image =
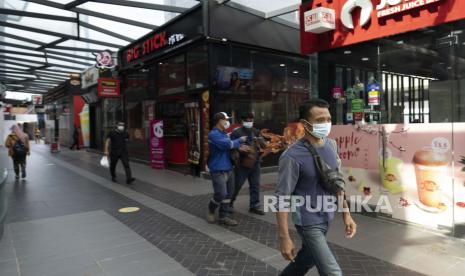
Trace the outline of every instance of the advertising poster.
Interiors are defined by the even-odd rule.
[[[90,130],[89,111],[89,105],[85,104],[82,109],[82,110],[79,114],[80,123],[82,136],[84,147],[90,147]]]
[[[332,96],[334,99],[338,99],[344,96],[344,91],[342,87],[333,87],[331,91]]]
[[[150,124],[150,139],[151,161],[151,167],[155,169],[165,169],[164,143],[163,120],[152,120]]]
[[[216,87],[221,90],[238,91],[247,91],[251,86],[254,73],[254,69],[245,68],[241,68],[225,66],[218,66],[216,74]]]
[[[98,81],[98,96],[101,97],[119,97],[120,95],[120,82],[118,79],[108,78],[99,78]]]
[[[363,99],[353,99],[351,102],[351,112],[355,113],[359,113],[364,111],[364,103]]]
[[[337,141],[340,156],[347,185],[347,191],[349,195],[371,196],[367,204],[375,206],[379,203],[381,197],[387,198],[393,211],[389,214],[392,218],[437,228],[450,228],[454,223],[465,223],[465,174],[462,170],[465,166],[459,161],[465,161],[465,145],[456,142],[452,151],[453,140],[458,141],[465,139],[465,124],[454,124],[454,136],[452,130],[452,123],[439,123],[429,124],[427,128],[422,124],[403,125],[397,124],[366,126],[334,126],[330,137]]]
[[[376,83],[372,83],[367,86],[368,98],[368,105],[379,105],[380,103],[380,85]]]

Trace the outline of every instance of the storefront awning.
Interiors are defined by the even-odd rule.
[[[38,0],[2,0],[0,4],[0,82],[6,85],[8,91],[42,94],[55,87],[69,78],[69,73],[79,73],[95,63],[95,58],[94,54],[104,50],[111,50],[116,55],[117,51],[135,40],[145,35],[200,3],[196,0]]]
[[[263,19],[276,21],[276,22],[287,25],[294,28],[299,29],[299,19],[298,8],[302,1],[300,0],[231,0],[216,0],[218,3],[227,5],[258,16],[262,17]]]

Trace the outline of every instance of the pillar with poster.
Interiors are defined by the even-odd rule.
[[[196,102],[192,102],[190,103],[186,103],[185,105],[187,124],[189,129],[188,136],[188,149],[189,147],[188,155],[188,163],[190,164],[192,175],[196,175],[196,176],[200,175],[200,125],[199,116],[200,118],[199,104]]]

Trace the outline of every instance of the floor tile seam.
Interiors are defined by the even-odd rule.
[[[20,276],[22,275],[20,265],[19,260],[16,249],[13,243],[13,239],[12,238],[11,243],[12,249],[14,253],[14,257],[16,265],[16,269],[17,269],[18,276]],[[6,226],[8,230],[10,234],[11,232],[11,228],[10,230],[9,225],[6,225]]]
[[[192,225],[197,223],[200,218],[184,211],[140,193],[132,189],[122,186],[116,186],[108,180],[92,172],[86,171],[68,162],[55,157],[50,157],[59,160],[58,166],[64,167],[90,180],[95,182],[104,187],[120,194],[143,205],[152,210],[158,213],[157,210],[146,204],[148,203],[141,203],[139,199],[133,197],[139,197],[135,195],[147,197],[144,201],[148,201],[157,206],[163,206],[163,208],[172,210],[173,212],[180,213],[184,216],[180,219],[177,217],[168,217],[187,227],[195,230],[217,241],[224,243],[221,238],[213,236],[210,234],[199,231],[197,225]],[[208,227],[209,230],[226,231],[228,235],[233,235],[240,236],[255,244],[258,246],[271,251],[278,251],[262,244],[218,226],[209,225],[205,223],[204,227]],[[241,250],[231,245],[227,245],[236,250],[252,257],[260,261],[261,259],[249,254],[245,251]],[[268,263],[264,262],[264,263],[272,266],[277,269],[282,269],[282,266],[276,267],[274,263]],[[187,217],[191,219],[187,220],[196,223],[186,223],[185,219]],[[165,214],[159,213],[163,215]]]

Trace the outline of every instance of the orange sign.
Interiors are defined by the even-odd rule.
[[[301,54],[310,54],[353,44],[433,26],[465,18],[465,1],[451,0],[314,0],[300,6]],[[304,15],[307,11],[321,7],[334,10],[336,15],[336,28],[335,30],[317,34],[305,31],[305,24]]]

